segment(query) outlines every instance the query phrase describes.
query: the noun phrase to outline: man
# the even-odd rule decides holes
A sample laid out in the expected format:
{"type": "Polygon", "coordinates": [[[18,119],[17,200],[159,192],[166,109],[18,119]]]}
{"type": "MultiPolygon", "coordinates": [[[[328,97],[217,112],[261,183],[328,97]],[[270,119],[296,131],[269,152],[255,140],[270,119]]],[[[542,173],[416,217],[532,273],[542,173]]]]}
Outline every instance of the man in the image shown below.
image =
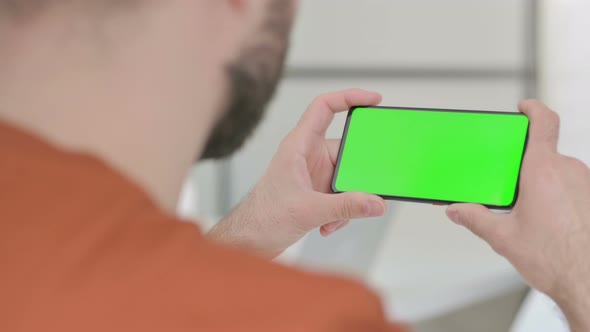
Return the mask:
{"type": "MultiPolygon", "coordinates": [[[[386,207],[380,198],[363,193],[329,194],[337,144],[323,138],[334,114],[354,105],[374,105],[380,103],[380,95],[356,89],[319,97],[284,141],[263,178],[249,196],[205,238],[195,227],[178,221],[172,214],[183,178],[196,159],[225,156],[240,146],[260,117],[280,76],[296,1],[270,0],[115,0],[0,0],[0,150],[3,156],[0,165],[0,331],[398,331],[403,328],[386,323],[376,297],[353,281],[308,274],[267,262],[317,226],[327,236],[355,218],[383,215],[386,207]]],[[[564,310],[574,331],[590,330],[590,265],[584,255],[590,248],[590,172],[582,162],[557,154],[558,116],[538,102],[528,100],[519,106],[532,120],[530,146],[524,162],[520,202],[510,215],[496,215],[478,205],[455,205],[447,210],[451,219],[483,238],[515,265],[530,284],[553,297],[564,310]]]]}

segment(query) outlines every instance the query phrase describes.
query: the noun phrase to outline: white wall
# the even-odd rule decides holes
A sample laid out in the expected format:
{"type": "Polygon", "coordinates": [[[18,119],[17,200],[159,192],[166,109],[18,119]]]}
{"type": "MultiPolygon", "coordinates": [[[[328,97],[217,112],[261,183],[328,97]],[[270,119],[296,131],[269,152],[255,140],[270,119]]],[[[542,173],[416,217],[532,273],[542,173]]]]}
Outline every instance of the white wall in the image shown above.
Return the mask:
{"type": "Polygon", "coordinates": [[[560,148],[562,152],[583,159],[586,163],[590,163],[590,40],[588,36],[590,29],[590,2],[586,0],[544,0],[543,4],[541,52],[541,97],[553,108],[560,113],[562,120],[562,127],[560,141],[560,148]]]}
{"type": "Polygon", "coordinates": [[[523,64],[523,27],[520,23],[525,11],[524,0],[475,1],[471,0],[414,0],[410,1],[394,0],[303,0],[294,42],[291,65],[317,67],[350,66],[376,67],[395,66],[413,67],[502,68],[520,68],[523,64]]]}

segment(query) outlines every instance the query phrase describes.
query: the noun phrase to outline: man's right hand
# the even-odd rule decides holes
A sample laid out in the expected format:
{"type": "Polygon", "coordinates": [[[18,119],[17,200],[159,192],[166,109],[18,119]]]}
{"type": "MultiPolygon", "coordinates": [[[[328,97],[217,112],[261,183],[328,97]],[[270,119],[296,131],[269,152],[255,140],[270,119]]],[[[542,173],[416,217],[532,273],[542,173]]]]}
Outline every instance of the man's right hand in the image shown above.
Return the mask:
{"type": "Polygon", "coordinates": [[[531,286],[551,296],[560,306],[568,318],[572,331],[590,331],[590,170],[584,163],[576,159],[561,155],[557,151],[559,131],[559,116],[538,101],[523,101],[519,106],[520,110],[528,116],[531,122],[528,148],[524,160],[521,174],[519,199],[511,214],[496,214],[479,205],[459,204],[449,207],[447,214],[455,222],[467,228],[490,244],[496,252],[506,257],[517,269],[531,286]]]}

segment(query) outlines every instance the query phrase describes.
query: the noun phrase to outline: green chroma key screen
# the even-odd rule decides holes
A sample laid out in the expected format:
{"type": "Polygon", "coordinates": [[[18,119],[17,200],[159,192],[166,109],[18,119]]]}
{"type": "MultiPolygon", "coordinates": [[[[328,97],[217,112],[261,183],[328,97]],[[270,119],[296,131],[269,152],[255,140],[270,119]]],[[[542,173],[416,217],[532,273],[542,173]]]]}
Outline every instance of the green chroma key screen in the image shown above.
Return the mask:
{"type": "Polygon", "coordinates": [[[461,202],[482,204],[490,207],[509,208],[515,203],[520,170],[528,136],[529,120],[524,114],[514,113],[373,107],[359,107],[350,109],[333,183],[333,191],[338,192],[360,191],[375,194],[392,199],[447,203],[461,202]]]}

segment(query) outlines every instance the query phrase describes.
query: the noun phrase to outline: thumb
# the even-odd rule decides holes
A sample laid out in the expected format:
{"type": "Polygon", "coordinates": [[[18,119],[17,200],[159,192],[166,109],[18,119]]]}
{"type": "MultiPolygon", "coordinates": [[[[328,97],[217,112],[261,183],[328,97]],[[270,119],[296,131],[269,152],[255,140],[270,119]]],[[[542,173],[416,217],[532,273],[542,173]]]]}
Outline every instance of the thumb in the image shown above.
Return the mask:
{"type": "Polygon", "coordinates": [[[329,223],[334,221],[383,216],[386,210],[386,205],[384,201],[381,197],[364,193],[352,192],[347,193],[335,194],[320,194],[311,198],[310,203],[311,207],[315,214],[315,217],[324,224],[329,223]]]}
{"type": "Polygon", "coordinates": [[[504,243],[511,224],[506,222],[507,216],[494,213],[487,208],[481,205],[465,204],[456,204],[451,206],[447,210],[447,216],[454,222],[459,225],[463,226],[495,248],[504,243]]]}

